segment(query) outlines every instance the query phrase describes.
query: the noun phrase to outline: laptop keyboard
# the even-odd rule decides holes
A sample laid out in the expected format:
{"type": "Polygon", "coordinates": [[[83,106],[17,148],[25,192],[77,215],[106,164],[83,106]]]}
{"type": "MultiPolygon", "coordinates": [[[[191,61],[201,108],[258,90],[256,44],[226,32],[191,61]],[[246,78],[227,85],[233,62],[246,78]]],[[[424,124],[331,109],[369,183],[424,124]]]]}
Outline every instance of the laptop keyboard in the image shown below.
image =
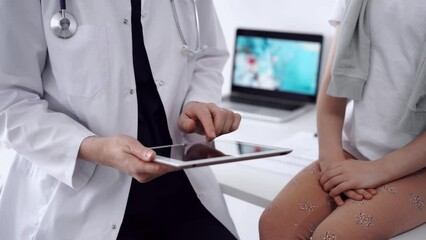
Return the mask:
{"type": "Polygon", "coordinates": [[[258,100],[251,99],[238,97],[230,96],[230,101],[233,102],[247,104],[258,106],[274,108],[279,109],[289,110],[293,110],[299,108],[300,106],[292,104],[288,104],[281,102],[269,102],[258,100]]]}

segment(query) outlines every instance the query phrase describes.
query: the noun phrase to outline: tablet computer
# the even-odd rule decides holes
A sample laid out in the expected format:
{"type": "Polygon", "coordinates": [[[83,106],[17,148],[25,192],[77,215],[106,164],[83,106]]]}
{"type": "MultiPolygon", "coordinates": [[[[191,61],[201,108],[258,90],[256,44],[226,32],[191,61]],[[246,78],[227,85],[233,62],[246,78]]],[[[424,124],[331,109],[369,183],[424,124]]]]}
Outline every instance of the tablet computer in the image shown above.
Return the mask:
{"type": "Polygon", "coordinates": [[[152,149],[156,152],[157,155],[154,161],[163,164],[179,168],[187,168],[203,166],[254,159],[265,158],[275,156],[284,155],[289,153],[293,150],[286,148],[281,148],[237,141],[223,140],[216,140],[211,142],[199,142],[178,144],[166,146],[153,147],[152,149]]]}

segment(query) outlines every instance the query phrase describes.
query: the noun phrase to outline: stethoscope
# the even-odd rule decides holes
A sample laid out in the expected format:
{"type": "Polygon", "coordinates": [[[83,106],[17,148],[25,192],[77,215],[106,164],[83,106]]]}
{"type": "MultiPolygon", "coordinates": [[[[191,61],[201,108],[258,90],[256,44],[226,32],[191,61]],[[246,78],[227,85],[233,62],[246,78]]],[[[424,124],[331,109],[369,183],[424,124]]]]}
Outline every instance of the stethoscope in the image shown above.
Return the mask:
{"type": "MultiPolygon", "coordinates": [[[[67,39],[72,37],[76,33],[78,28],[78,24],[74,16],[66,11],[66,0],[60,0],[60,11],[53,16],[50,22],[50,27],[54,34],[60,38],[67,39]]],[[[183,52],[193,55],[205,50],[208,48],[206,45],[201,46],[201,39],[199,19],[199,15],[197,5],[197,0],[192,0],[195,17],[195,21],[197,41],[197,45],[195,49],[191,49],[189,45],[184,36],[180,23],[174,0],[170,0],[172,5],[173,13],[179,35],[183,44],[182,49],[183,52]]]]}
{"type": "Polygon", "coordinates": [[[182,42],[183,43],[182,50],[182,51],[193,55],[205,50],[208,48],[206,45],[201,46],[201,38],[199,22],[199,16],[197,6],[197,0],[192,0],[195,17],[195,21],[197,38],[197,45],[196,49],[192,50],[186,40],[183,34],[181,26],[179,20],[174,0],[171,0],[172,7],[173,9],[173,13],[178,31],[182,42]]]}
{"type": "Polygon", "coordinates": [[[65,39],[71,38],[76,32],[78,28],[78,24],[74,16],[66,12],[66,0],[59,0],[60,2],[60,11],[54,15],[51,19],[50,23],[50,27],[54,34],[59,37],[65,39]]]}

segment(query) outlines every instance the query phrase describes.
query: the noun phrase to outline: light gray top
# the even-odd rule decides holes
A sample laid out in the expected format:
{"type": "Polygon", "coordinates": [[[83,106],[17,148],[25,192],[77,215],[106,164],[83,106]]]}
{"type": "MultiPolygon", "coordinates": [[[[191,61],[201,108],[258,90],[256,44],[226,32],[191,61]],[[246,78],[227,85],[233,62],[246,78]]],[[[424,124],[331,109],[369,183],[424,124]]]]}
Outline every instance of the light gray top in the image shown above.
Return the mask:
{"type": "MultiPolygon", "coordinates": [[[[328,91],[329,96],[342,97],[358,101],[362,98],[365,85],[370,73],[371,49],[370,15],[368,11],[369,0],[350,0],[342,25],[336,49],[336,53],[332,77],[328,91]]],[[[416,80],[409,99],[405,106],[407,106],[398,123],[398,127],[405,132],[414,135],[418,135],[426,130],[426,69],[425,65],[426,55],[426,43],[423,43],[421,54],[417,66],[416,80]]]]}

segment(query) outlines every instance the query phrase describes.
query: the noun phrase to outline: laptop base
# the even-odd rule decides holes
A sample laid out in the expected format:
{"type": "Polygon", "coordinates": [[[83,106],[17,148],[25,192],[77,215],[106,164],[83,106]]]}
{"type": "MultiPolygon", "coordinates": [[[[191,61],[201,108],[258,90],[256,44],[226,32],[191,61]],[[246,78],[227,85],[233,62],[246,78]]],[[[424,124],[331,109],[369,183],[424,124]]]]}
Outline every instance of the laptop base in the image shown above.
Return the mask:
{"type": "Polygon", "coordinates": [[[274,122],[286,122],[291,120],[303,114],[312,109],[313,104],[308,104],[299,107],[293,110],[289,110],[273,108],[262,106],[257,106],[249,104],[239,103],[229,101],[226,99],[221,103],[221,107],[227,108],[232,110],[240,114],[244,118],[274,122]]]}

